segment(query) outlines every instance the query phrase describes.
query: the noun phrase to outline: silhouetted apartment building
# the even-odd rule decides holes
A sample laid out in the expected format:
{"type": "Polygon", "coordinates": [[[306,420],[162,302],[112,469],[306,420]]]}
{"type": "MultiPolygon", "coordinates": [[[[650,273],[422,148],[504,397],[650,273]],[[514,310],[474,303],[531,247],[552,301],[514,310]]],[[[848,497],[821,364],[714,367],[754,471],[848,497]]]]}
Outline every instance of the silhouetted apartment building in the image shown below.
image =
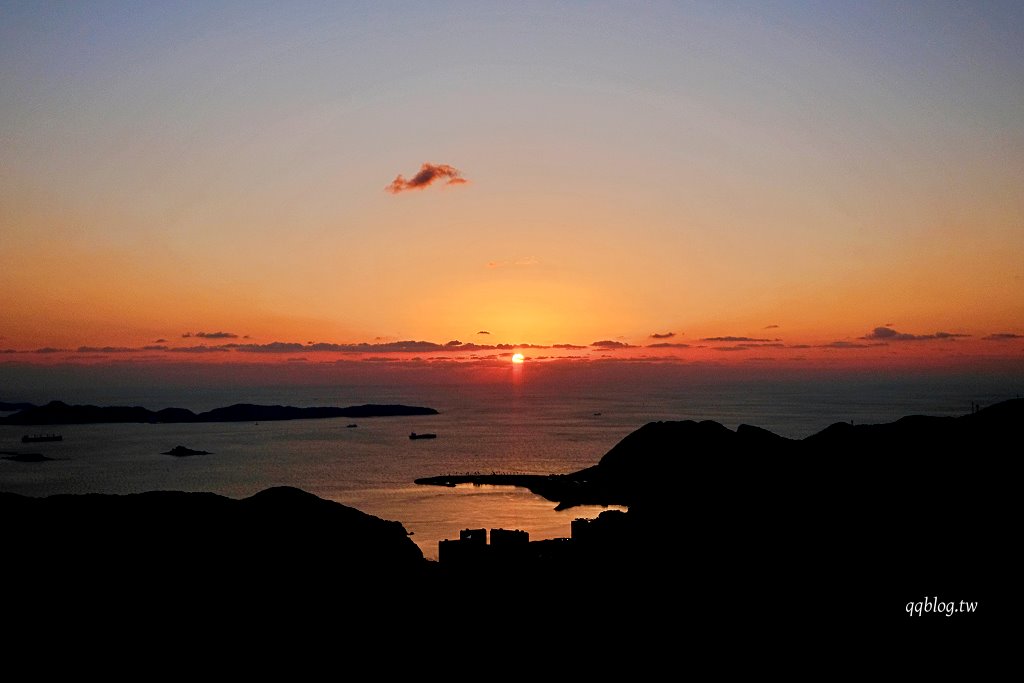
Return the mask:
{"type": "Polygon", "coordinates": [[[497,548],[507,548],[526,547],[529,543],[529,533],[522,530],[507,530],[499,528],[491,530],[491,546],[497,548]]]}
{"type": "Polygon", "coordinates": [[[491,530],[491,544],[487,545],[487,529],[462,529],[458,540],[443,540],[439,542],[439,563],[446,565],[462,565],[496,559],[501,562],[524,559],[529,552],[530,545],[528,532],[521,530],[508,530],[499,528],[491,530]]]}

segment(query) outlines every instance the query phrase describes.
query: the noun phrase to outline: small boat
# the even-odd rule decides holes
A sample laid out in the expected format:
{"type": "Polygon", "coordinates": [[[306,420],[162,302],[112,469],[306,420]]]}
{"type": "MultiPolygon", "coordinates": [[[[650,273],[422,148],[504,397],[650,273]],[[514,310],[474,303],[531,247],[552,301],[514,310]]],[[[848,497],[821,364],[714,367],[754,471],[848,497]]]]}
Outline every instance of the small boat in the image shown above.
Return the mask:
{"type": "Polygon", "coordinates": [[[24,443],[53,442],[62,441],[63,435],[51,434],[49,435],[24,435],[21,440],[24,443]]]}
{"type": "Polygon", "coordinates": [[[419,434],[412,432],[409,436],[409,440],[432,439],[437,438],[437,435],[433,433],[425,433],[419,434]]]}

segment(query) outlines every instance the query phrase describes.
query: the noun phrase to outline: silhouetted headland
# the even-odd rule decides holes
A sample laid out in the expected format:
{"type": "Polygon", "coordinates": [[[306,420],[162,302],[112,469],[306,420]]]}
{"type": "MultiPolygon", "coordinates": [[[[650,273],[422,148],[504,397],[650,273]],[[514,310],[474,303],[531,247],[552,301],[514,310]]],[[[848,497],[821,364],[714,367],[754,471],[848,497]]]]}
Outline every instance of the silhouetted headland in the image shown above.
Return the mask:
{"type": "Polygon", "coordinates": [[[979,602],[979,613],[937,617],[967,627],[1009,615],[1014,540],[1018,534],[1014,509],[1024,401],[1018,398],[958,418],[913,416],[879,426],[838,423],[802,440],[788,439],[746,424],[733,431],[714,421],[655,422],[643,426],[620,441],[592,467],[564,475],[450,475],[420,479],[416,483],[449,486],[466,483],[521,486],[558,503],[561,509],[580,504],[625,505],[629,512],[605,511],[594,521],[574,523],[570,538],[524,544],[513,556],[455,545],[447,548],[445,575],[466,585],[552,575],[583,577],[580,582],[627,612],[629,601],[648,600],[715,620],[756,619],[809,627],[813,623],[846,626],[907,626],[906,604],[932,597],[979,602]]]}
{"type": "Polygon", "coordinates": [[[370,404],[346,407],[315,407],[301,408],[292,406],[239,404],[198,413],[182,408],[170,408],[154,411],[142,407],[71,405],[58,401],[53,401],[43,406],[26,408],[12,415],[0,419],[0,424],[23,425],[90,424],[117,423],[193,423],[269,421],[334,418],[339,417],[357,418],[432,415],[439,414],[434,408],[399,405],[386,405],[370,404]]]}

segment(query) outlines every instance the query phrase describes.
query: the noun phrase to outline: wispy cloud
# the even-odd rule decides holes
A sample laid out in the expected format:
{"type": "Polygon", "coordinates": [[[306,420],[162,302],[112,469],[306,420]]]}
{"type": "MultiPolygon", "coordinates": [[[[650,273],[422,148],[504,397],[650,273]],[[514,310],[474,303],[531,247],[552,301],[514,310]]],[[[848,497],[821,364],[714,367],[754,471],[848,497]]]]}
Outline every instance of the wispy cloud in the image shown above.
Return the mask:
{"type": "Polygon", "coordinates": [[[506,268],[506,267],[527,268],[541,265],[541,260],[534,256],[524,256],[511,261],[491,261],[487,263],[487,267],[491,269],[506,268]]]}
{"type": "Polygon", "coordinates": [[[899,332],[892,328],[887,326],[873,328],[875,329],[860,339],[867,340],[890,341],[913,341],[946,340],[964,337],[968,337],[971,335],[944,332],[940,331],[933,334],[923,335],[904,333],[899,332]]]}
{"type": "Polygon", "coordinates": [[[669,331],[671,332],[659,333],[655,332],[650,335],[650,338],[655,339],[668,339],[674,337],[676,333],[669,331]]]}
{"type": "Polygon", "coordinates": [[[199,345],[201,346],[179,347],[170,348],[166,351],[180,353],[208,353],[227,352],[230,350],[223,346],[213,346],[199,345]]]}
{"type": "Polygon", "coordinates": [[[480,330],[482,331],[479,331],[475,334],[482,335],[490,335],[490,332],[485,330],[480,330]]]}
{"type": "Polygon", "coordinates": [[[821,345],[819,348],[848,349],[860,349],[869,348],[873,346],[877,346],[880,344],[865,344],[847,341],[835,341],[830,343],[821,345]]]}
{"type": "Polygon", "coordinates": [[[646,348],[689,348],[691,345],[684,343],[661,342],[657,343],[648,344],[646,348]]]}
{"type": "Polygon", "coordinates": [[[445,185],[453,185],[464,184],[469,181],[462,177],[461,171],[452,166],[444,164],[437,165],[429,163],[423,163],[420,169],[412,178],[407,179],[400,173],[385,189],[388,193],[397,194],[410,190],[421,190],[440,180],[446,180],[445,185]]]}
{"type": "Polygon", "coordinates": [[[775,329],[779,328],[779,325],[775,324],[771,324],[764,327],[763,329],[767,330],[770,329],[775,329]]]}

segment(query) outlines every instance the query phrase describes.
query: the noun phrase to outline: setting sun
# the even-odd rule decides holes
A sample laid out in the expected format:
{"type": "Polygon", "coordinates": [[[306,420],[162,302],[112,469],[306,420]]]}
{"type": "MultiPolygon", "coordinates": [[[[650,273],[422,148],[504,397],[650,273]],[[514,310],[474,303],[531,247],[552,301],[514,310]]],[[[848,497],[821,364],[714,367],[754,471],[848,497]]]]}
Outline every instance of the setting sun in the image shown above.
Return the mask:
{"type": "Polygon", "coordinates": [[[513,364],[520,364],[524,363],[525,359],[524,355],[520,353],[514,353],[511,359],[513,364]]]}

